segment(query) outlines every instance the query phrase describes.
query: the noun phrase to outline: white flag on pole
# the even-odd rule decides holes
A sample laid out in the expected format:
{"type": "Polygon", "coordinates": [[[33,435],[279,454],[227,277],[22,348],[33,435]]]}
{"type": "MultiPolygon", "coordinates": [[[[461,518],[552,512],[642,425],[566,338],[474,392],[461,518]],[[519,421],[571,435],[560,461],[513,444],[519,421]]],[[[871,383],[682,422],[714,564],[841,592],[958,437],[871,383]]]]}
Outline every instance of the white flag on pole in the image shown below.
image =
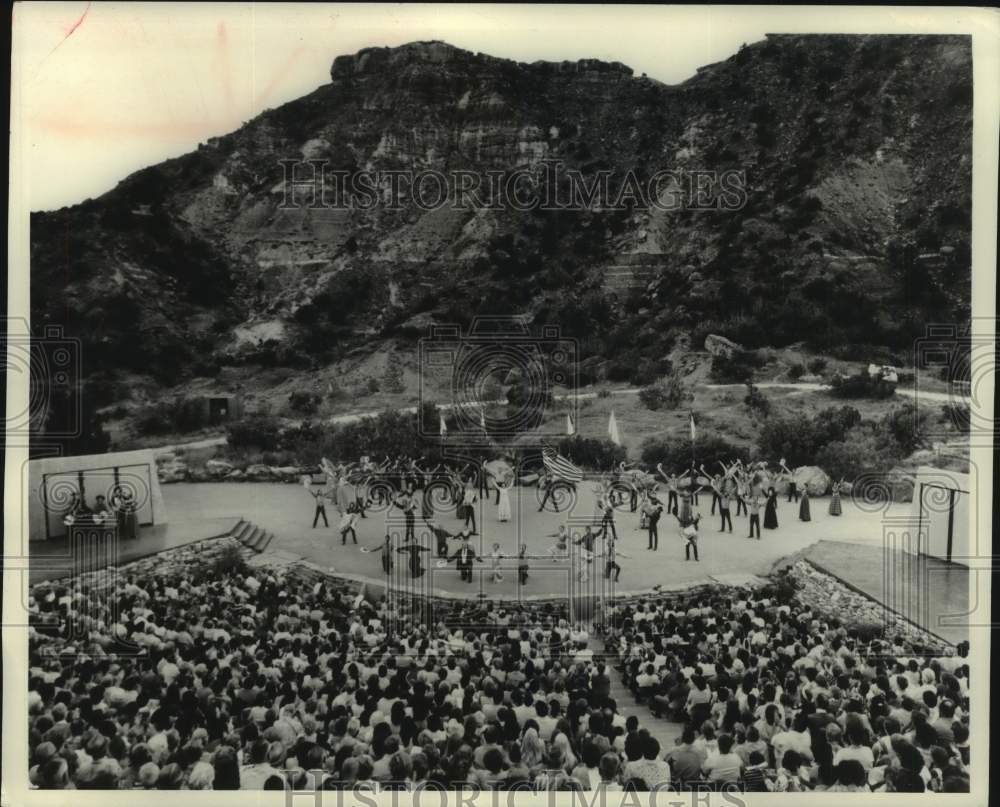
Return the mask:
{"type": "Polygon", "coordinates": [[[690,438],[693,444],[696,440],[696,431],[695,420],[692,412],[689,413],[690,434],[690,438]]]}
{"type": "Polygon", "coordinates": [[[619,431],[614,411],[612,410],[609,418],[608,431],[611,441],[616,445],[622,445],[621,437],[619,431]]]}
{"type": "Polygon", "coordinates": [[[443,414],[439,414],[439,432],[442,437],[447,434],[447,428],[443,414]]]}

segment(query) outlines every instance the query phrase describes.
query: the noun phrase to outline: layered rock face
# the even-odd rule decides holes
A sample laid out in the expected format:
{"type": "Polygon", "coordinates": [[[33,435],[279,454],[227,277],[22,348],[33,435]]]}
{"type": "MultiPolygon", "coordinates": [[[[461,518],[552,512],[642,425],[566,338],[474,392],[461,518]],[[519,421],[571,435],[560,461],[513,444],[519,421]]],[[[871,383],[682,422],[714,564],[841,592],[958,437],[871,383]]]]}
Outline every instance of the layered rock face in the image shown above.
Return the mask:
{"type": "Polygon", "coordinates": [[[324,367],[357,349],[413,340],[434,323],[467,324],[475,314],[520,314],[582,340],[581,358],[636,361],[665,354],[681,337],[699,345],[712,332],[752,347],[804,339],[908,345],[927,321],[961,321],[969,307],[971,52],[968,38],[956,37],[774,36],[674,87],[634,75],[626,65],[595,61],[522,64],[429,41],[335,58],[330,83],[174,160],[137,172],[101,198],[32,218],[32,318],[35,328],[54,323],[83,341],[86,373],[100,375],[108,403],[127,394],[113,380],[124,375],[151,388],[181,385],[230,367],[324,367]],[[577,210],[415,204],[411,194],[389,205],[388,172],[464,172],[484,183],[489,172],[541,172],[555,160],[590,184],[609,172],[611,199],[629,172],[642,179],[669,170],[683,209],[646,208],[634,199],[577,210]],[[692,205],[690,179],[702,171],[742,173],[740,206],[692,205]],[[328,204],[339,182],[381,176],[375,205],[328,204]]]}

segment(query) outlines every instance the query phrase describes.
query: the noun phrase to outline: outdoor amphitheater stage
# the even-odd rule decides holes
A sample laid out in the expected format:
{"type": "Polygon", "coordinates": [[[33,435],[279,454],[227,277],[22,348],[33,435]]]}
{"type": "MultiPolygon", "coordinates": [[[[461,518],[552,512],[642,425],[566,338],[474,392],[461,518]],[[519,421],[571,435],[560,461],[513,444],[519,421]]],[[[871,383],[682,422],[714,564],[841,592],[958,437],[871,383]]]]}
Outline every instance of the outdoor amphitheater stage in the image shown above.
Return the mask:
{"type": "MultiPolygon", "coordinates": [[[[748,519],[733,513],[733,534],[718,532],[719,518],[710,514],[711,497],[703,494],[695,510],[703,515],[699,545],[700,562],[685,561],[684,544],[676,519],[666,513],[660,520],[659,551],[648,551],[646,530],[638,530],[639,513],[617,512],[616,519],[621,577],[614,589],[603,581],[603,559],[597,558],[585,587],[578,581],[578,555],[556,561],[549,555],[557,528],[565,522],[576,534],[595,519],[596,498],[591,484],[580,485],[577,498],[569,512],[539,512],[538,491],[530,486],[511,490],[512,520],[506,524],[498,522],[496,505],[482,502],[476,516],[480,534],[472,537],[477,552],[486,559],[496,542],[506,556],[502,562],[503,581],[493,582],[490,562],[476,563],[472,583],[463,582],[453,563],[438,569],[433,540],[421,520],[417,518],[417,538],[432,550],[421,554],[426,573],[410,582],[407,554],[396,553],[393,582],[434,595],[484,596],[492,599],[642,592],[660,586],[665,590],[686,588],[705,584],[759,582],[779,560],[799,553],[818,542],[836,542],[869,547],[874,572],[880,571],[884,518],[909,512],[909,504],[892,505],[884,513],[861,510],[845,499],[843,516],[829,516],[826,498],[812,499],[812,520],[805,524],[798,519],[798,505],[779,500],[777,530],[762,530],[761,540],[747,538],[748,519]],[[521,542],[528,546],[530,573],[525,586],[519,586],[516,555],[521,542]]],[[[300,485],[273,483],[183,483],[162,486],[168,511],[203,520],[240,517],[275,535],[267,552],[284,561],[303,560],[325,570],[380,585],[385,581],[378,552],[364,553],[360,548],[380,549],[387,531],[402,536],[403,524],[400,511],[368,512],[368,518],[357,520],[358,545],[341,546],[336,509],[327,506],[330,527],[312,527],[315,500],[300,485]]],[[[435,517],[452,534],[463,528],[452,507],[435,517]]],[[[460,542],[449,541],[452,552],[460,542]]],[[[875,590],[856,584],[869,594],[875,590]]]]}
{"type": "Polygon", "coordinates": [[[933,634],[953,644],[968,639],[969,597],[969,568],[925,555],[912,554],[880,544],[862,544],[823,540],[805,550],[802,557],[818,568],[880,603],[886,608],[933,634]]]}

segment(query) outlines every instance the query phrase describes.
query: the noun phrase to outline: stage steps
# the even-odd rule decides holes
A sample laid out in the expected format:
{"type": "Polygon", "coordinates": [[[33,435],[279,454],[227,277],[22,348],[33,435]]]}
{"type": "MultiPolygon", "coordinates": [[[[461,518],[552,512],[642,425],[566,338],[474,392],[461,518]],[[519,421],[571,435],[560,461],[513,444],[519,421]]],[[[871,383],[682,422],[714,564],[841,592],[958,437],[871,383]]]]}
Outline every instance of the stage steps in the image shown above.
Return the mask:
{"type": "Polygon", "coordinates": [[[605,664],[605,670],[610,680],[610,696],[615,700],[618,712],[627,719],[633,713],[638,718],[640,727],[648,730],[650,734],[657,739],[660,744],[662,757],[674,747],[683,730],[682,723],[654,715],[647,705],[638,702],[633,692],[625,684],[618,668],[619,660],[617,656],[608,653],[602,640],[591,635],[588,643],[589,649],[593,651],[595,658],[601,658],[605,664]]]}
{"type": "Polygon", "coordinates": [[[274,539],[274,535],[249,521],[241,519],[229,533],[229,537],[235,538],[248,548],[259,554],[265,551],[274,539]]]}

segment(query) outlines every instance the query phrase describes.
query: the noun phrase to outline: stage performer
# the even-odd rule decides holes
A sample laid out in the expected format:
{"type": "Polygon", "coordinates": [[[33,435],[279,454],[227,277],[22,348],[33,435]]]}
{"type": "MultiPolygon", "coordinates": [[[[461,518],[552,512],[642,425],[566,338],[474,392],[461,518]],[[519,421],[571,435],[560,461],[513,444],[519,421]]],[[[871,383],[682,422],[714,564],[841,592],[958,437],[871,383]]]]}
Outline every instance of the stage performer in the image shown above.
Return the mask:
{"type": "Polygon", "coordinates": [[[324,526],[329,527],[324,500],[326,496],[325,492],[320,488],[313,487],[316,483],[312,481],[308,476],[303,478],[306,488],[315,500],[315,512],[312,527],[316,529],[320,516],[324,522],[324,526]]]}
{"type": "Polygon", "coordinates": [[[472,568],[475,561],[483,561],[478,557],[471,543],[466,536],[461,547],[447,560],[456,560],[457,567],[460,572],[461,579],[467,582],[471,583],[473,579],[472,568]]]}
{"type": "Polygon", "coordinates": [[[520,546],[518,560],[519,560],[518,571],[520,585],[525,585],[528,579],[529,573],[529,567],[527,555],[527,544],[521,544],[520,546]]]}
{"type": "Polygon", "coordinates": [[[614,570],[614,582],[618,583],[620,575],[621,568],[617,561],[617,556],[630,557],[624,553],[617,552],[617,541],[611,538],[606,544],[605,554],[606,558],[605,571],[604,575],[605,579],[610,579],[612,570],[614,570]]]}
{"type": "Polygon", "coordinates": [[[776,510],[777,506],[777,490],[772,486],[767,489],[767,495],[763,525],[767,529],[776,529],[778,525],[776,510]]]}
{"type": "Polygon", "coordinates": [[[405,553],[409,553],[410,558],[409,563],[412,578],[417,578],[422,576],[425,570],[422,565],[420,553],[430,551],[429,549],[415,542],[411,542],[397,548],[396,552],[405,553]]]}
{"type": "Polygon", "coordinates": [[[383,571],[386,576],[390,575],[393,567],[393,556],[392,539],[390,534],[386,534],[384,541],[380,546],[371,548],[363,547],[361,551],[367,553],[376,552],[380,554],[380,558],[383,571]]]}
{"type": "Polygon", "coordinates": [[[448,539],[458,537],[450,533],[439,525],[435,519],[425,519],[427,525],[436,540],[437,557],[447,557],[448,553],[448,539]]]}
{"type": "Polygon", "coordinates": [[[513,479],[502,482],[498,479],[494,478],[494,484],[497,490],[498,521],[502,523],[509,522],[511,518],[511,508],[509,490],[513,483],[513,479]]]}
{"type": "Polygon", "coordinates": [[[720,523],[720,527],[719,532],[724,532],[728,523],[728,530],[731,534],[733,529],[730,508],[732,497],[732,490],[730,486],[730,480],[723,477],[712,481],[712,486],[714,493],[719,505],[720,523]]]}
{"type": "Polygon", "coordinates": [[[408,485],[407,489],[396,499],[395,506],[402,510],[405,518],[405,526],[404,541],[407,542],[415,541],[415,512],[417,508],[417,502],[411,485],[408,485]]]}
{"type": "Polygon", "coordinates": [[[700,514],[695,516],[691,522],[684,528],[683,533],[686,539],[685,550],[685,560],[689,562],[693,549],[694,561],[699,562],[698,551],[698,528],[701,516],[700,514]]]}
{"type": "Polygon", "coordinates": [[[644,513],[648,535],[648,544],[647,549],[652,550],[658,550],[658,526],[659,520],[663,511],[663,506],[655,496],[648,496],[644,506],[644,513]]]}
{"type": "Polygon", "coordinates": [[[478,501],[478,497],[476,489],[473,484],[473,479],[470,477],[464,489],[463,501],[464,513],[464,525],[467,529],[471,525],[471,530],[473,534],[477,534],[476,515],[476,504],[478,501]]]}
{"type": "Polygon", "coordinates": [[[841,497],[841,493],[844,483],[844,479],[842,478],[833,484],[831,494],[831,498],[828,511],[831,516],[839,516],[842,514],[841,497]]]}
{"type": "Polygon", "coordinates": [[[355,528],[355,524],[358,517],[357,511],[353,504],[350,504],[341,517],[339,528],[342,539],[342,545],[346,545],[346,539],[349,532],[352,535],[354,544],[358,544],[355,528]]]}
{"type": "Polygon", "coordinates": [[[755,529],[756,529],[756,538],[760,541],[760,517],[759,513],[761,504],[761,497],[756,493],[752,493],[749,497],[744,499],[748,510],[749,518],[749,533],[748,538],[753,538],[755,529]]]}
{"type": "Polygon", "coordinates": [[[800,520],[804,522],[811,522],[809,494],[809,488],[808,483],[803,485],[802,496],[800,501],[799,516],[800,520]]]}

